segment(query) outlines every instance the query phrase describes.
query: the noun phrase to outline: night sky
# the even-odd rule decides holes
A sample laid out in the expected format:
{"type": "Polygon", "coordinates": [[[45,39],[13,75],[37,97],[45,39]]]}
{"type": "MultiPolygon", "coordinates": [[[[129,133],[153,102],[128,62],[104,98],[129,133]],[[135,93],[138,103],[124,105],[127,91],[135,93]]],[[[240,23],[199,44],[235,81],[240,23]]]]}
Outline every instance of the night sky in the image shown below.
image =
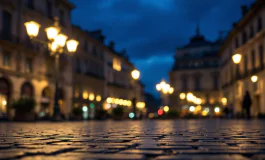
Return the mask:
{"type": "Polygon", "coordinates": [[[168,79],[168,74],[171,69],[173,62],[173,58],[176,48],[188,43],[190,36],[194,35],[196,25],[199,24],[202,34],[209,40],[216,40],[219,36],[219,31],[229,31],[232,27],[232,23],[240,19],[241,15],[241,10],[240,6],[244,4],[250,5],[255,0],[167,0],[69,0],[77,6],[72,13],[72,20],[73,24],[78,25],[84,29],[91,30],[102,29],[103,33],[106,37],[106,44],[111,40],[115,40],[116,50],[121,50],[125,48],[131,60],[141,72],[141,79],[146,86],[145,90],[156,95],[159,95],[155,90],[155,84],[161,81],[162,77],[168,79]]]}

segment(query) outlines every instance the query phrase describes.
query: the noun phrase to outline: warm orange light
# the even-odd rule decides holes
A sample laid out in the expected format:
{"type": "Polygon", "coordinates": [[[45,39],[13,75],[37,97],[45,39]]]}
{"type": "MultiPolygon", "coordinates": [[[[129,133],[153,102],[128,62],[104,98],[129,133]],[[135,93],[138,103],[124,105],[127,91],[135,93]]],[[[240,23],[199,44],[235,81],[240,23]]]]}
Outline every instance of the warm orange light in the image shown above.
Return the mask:
{"type": "Polygon", "coordinates": [[[63,34],[60,34],[56,36],[54,40],[54,41],[58,46],[63,47],[65,46],[66,41],[68,37],[67,36],[63,34]]]}
{"type": "Polygon", "coordinates": [[[222,103],[223,105],[227,105],[227,98],[223,97],[222,99],[222,103]]]}
{"type": "Polygon", "coordinates": [[[69,52],[76,52],[78,44],[79,44],[79,42],[73,39],[69,40],[67,42],[67,48],[69,52]]]}
{"type": "Polygon", "coordinates": [[[95,97],[93,93],[92,93],[90,94],[89,95],[89,100],[92,101],[96,98],[95,97]]]}
{"type": "Polygon", "coordinates": [[[131,75],[134,80],[138,80],[140,76],[140,72],[138,70],[134,69],[131,73],[131,75]]]}
{"type": "Polygon", "coordinates": [[[30,22],[25,22],[24,25],[25,25],[28,36],[33,37],[37,37],[37,36],[39,32],[40,24],[34,21],[28,21],[30,22]]]}
{"type": "Polygon", "coordinates": [[[85,90],[82,95],[83,97],[83,99],[88,99],[88,94],[85,90]]]}
{"type": "Polygon", "coordinates": [[[169,94],[172,94],[174,92],[174,88],[172,87],[170,87],[169,92],[169,94]]]}
{"type": "Polygon", "coordinates": [[[258,78],[259,77],[255,75],[251,77],[251,81],[254,83],[257,82],[258,78]]]}
{"type": "Polygon", "coordinates": [[[160,84],[157,84],[156,86],[156,90],[159,91],[161,91],[161,87],[160,84]]]}
{"type": "Polygon", "coordinates": [[[58,34],[60,30],[56,27],[49,27],[45,29],[47,36],[48,39],[51,40],[55,39],[55,38],[58,34]]]}
{"type": "Polygon", "coordinates": [[[186,94],[184,93],[180,93],[179,97],[180,97],[181,100],[184,100],[186,98],[186,94]]]}
{"type": "Polygon", "coordinates": [[[168,106],[164,106],[163,109],[166,113],[169,111],[169,107],[168,106]]]}
{"type": "Polygon", "coordinates": [[[100,102],[102,98],[100,97],[102,96],[98,95],[96,97],[96,101],[100,102]]]}
{"type": "Polygon", "coordinates": [[[235,64],[239,64],[241,61],[242,55],[237,53],[238,54],[234,54],[232,57],[232,59],[235,64]]]}

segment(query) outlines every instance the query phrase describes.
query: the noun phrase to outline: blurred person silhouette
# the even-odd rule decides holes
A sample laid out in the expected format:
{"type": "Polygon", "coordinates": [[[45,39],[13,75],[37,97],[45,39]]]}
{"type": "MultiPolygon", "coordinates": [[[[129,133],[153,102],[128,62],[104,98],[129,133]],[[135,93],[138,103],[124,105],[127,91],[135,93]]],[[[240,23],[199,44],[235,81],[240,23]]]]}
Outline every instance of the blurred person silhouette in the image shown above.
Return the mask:
{"type": "Polygon", "coordinates": [[[243,115],[245,116],[246,115],[248,119],[252,118],[250,116],[250,111],[252,103],[251,97],[250,96],[249,91],[246,91],[243,101],[242,106],[243,115]]]}
{"type": "Polygon", "coordinates": [[[225,114],[225,118],[227,118],[228,120],[229,116],[229,112],[230,112],[228,107],[227,104],[224,108],[223,113],[225,114]]]}

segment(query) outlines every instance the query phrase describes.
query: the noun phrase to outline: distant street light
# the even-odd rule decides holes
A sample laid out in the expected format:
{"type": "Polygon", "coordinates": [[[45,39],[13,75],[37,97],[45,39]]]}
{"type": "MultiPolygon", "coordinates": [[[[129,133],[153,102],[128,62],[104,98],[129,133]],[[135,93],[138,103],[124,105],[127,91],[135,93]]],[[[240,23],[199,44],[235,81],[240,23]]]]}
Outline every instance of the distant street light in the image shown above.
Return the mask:
{"type": "Polygon", "coordinates": [[[138,80],[140,76],[140,72],[139,71],[135,69],[135,71],[134,69],[131,73],[132,77],[134,80],[138,80]]]}
{"type": "Polygon", "coordinates": [[[222,99],[222,103],[224,106],[227,105],[227,98],[223,97],[222,99]]]}
{"type": "Polygon", "coordinates": [[[166,80],[162,80],[159,84],[156,85],[156,90],[162,93],[163,94],[173,94],[174,90],[175,89],[164,81],[166,80]]]}
{"type": "Polygon", "coordinates": [[[235,64],[239,64],[241,61],[242,55],[238,53],[236,55],[235,53],[232,57],[232,59],[235,64]]]}
{"type": "Polygon", "coordinates": [[[254,83],[257,82],[258,78],[258,76],[254,75],[251,77],[251,81],[254,83]]]}
{"type": "Polygon", "coordinates": [[[179,97],[180,97],[181,100],[184,100],[186,98],[186,94],[184,93],[180,93],[179,97]]]}
{"type": "Polygon", "coordinates": [[[164,106],[163,109],[166,114],[169,110],[169,107],[168,106],[164,106]]]}
{"type": "Polygon", "coordinates": [[[140,77],[140,71],[139,71],[135,69],[131,72],[132,79],[133,78],[135,81],[135,88],[134,86],[135,92],[135,98],[134,96],[132,103],[133,101],[133,111],[134,115],[133,119],[134,119],[138,118],[136,117],[137,113],[136,115],[136,109],[137,105],[136,107],[137,103],[136,105],[137,97],[137,84],[136,86],[137,82],[136,84],[137,81],[140,77]]]}

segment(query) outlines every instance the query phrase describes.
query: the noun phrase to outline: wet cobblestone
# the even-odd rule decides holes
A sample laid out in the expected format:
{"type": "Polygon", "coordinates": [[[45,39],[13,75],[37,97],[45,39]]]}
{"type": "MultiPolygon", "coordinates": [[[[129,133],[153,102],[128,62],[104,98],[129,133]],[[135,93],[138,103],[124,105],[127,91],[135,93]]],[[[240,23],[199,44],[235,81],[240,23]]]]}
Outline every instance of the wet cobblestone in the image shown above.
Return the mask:
{"type": "Polygon", "coordinates": [[[111,121],[66,122],[54,123],[47,122],[33,123],[0,123],[0,159],[46,160],[53,159],[86,159],[90,160],[97,159],[104,160],[108,159],[135,160],[142,159],[155,160],[188,159],[201,160],[230,159],[234,160],[265,159],[265,121],[257,120],[246,121],[242,120],[179,120],[177,121],[123,121],[119,122],[111,121]]]}

